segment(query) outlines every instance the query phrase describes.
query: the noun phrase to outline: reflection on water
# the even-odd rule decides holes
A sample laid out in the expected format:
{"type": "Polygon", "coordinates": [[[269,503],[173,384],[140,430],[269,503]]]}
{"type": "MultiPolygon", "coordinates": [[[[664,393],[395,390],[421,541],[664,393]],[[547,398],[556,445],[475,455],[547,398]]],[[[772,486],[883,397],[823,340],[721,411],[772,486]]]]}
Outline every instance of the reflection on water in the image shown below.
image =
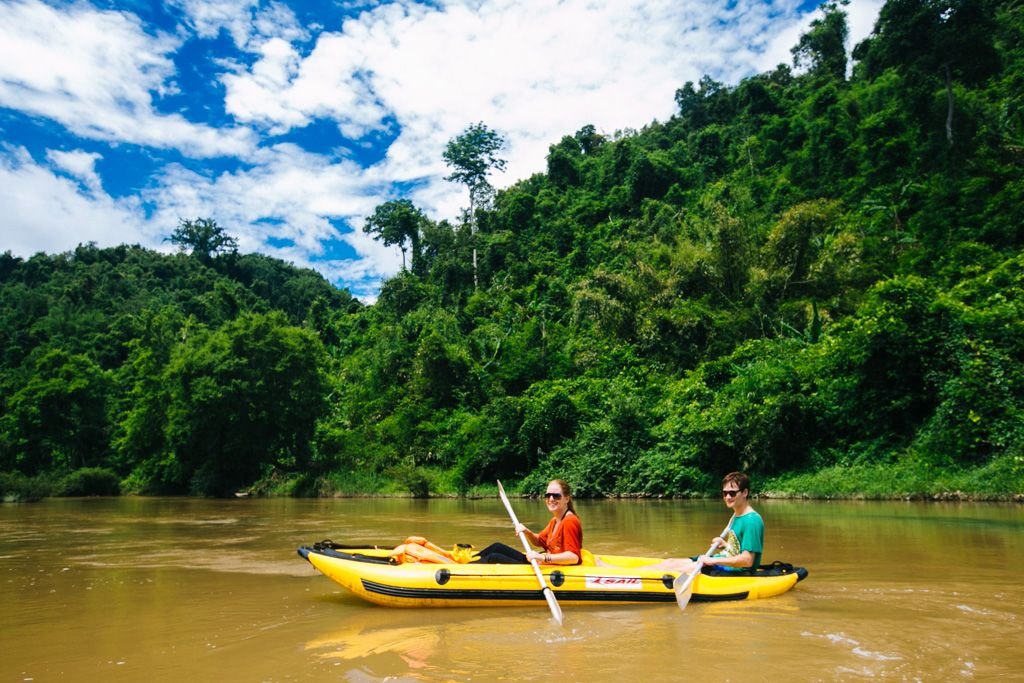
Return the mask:
{"type": "MultiPolygon", "coordinates": [[[[1024,563],[1024,512],[1019,505],[872,503],[758,502],[767,524],[765,561],[778,559],[809,567],[810,577],[784,596],[762,601],[693,604],[685,613],[670,605],[565,607],[565,626],[556,626],[543,603],[530,607],[402,610],[368,605],[341,590],[295,555],[295,547],[328,537],[338,542],[396,545],[407,535],[422,535],[442,545],[515,541],[509,520],[499,501],[124,499],[46,501],[36,505],[0,505],[0,680],[132,681],[229,680],[283,681],[332,679],[354,681],[682,679],[695,669],[726,661],[709,676],[713,680],[989,680],[998,676],[1022,680],[1024,604],[1017,568],[1024,563]]],[[[696,501],[579,502],[587,546],[608,553],[672,557],[701,551],[726,518],[720,503],[696,501]]],[[[513,501],[523,522],[537,527],[548,515],[536,499],[513,501]]]]}

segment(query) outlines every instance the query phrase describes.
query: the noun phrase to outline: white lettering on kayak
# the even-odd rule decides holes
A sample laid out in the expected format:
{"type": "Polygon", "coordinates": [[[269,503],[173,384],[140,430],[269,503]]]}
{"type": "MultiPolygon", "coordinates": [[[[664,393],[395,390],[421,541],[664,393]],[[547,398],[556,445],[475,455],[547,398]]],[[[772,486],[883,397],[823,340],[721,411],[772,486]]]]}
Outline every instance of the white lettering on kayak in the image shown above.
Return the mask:
{"type": "Polygon", "coordinates": [[[586,576],[586,588],[590,588],[604,590],[642,590],[642,581],[640,577],[616,576],[586,576]]]}

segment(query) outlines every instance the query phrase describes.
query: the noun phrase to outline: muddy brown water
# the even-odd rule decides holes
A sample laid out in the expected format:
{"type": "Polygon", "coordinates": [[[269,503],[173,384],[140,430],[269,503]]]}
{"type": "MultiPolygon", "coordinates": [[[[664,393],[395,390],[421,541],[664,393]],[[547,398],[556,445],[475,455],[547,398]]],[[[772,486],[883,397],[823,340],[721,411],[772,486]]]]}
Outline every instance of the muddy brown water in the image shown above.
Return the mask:
{"type": "MultiPolygon", "coordinates": [[[[672,680],[759,681],[903,680],[940,681],[1024,680],[1024,507],[1018,504],[754,501],[767,523],[765,561],[780,559],[809,568],[810,577],[785,596],[759,601],[691,604],[685,613],[670,605],[565,607],[565,625],[554,624],[545,605],[501,608],[401,609],[372,606],[344,592],[296,555],[295,547],[319,540],[397,544],[407,535],[422,535],[446,547],[461,541],[481,546],[493,540],[517,543],[499,500],[228,500],[120,498],[50,500],[30,505],[0,504],[0,681],[571,681],[672,680]]],[[[596,552],[669,556],[700,553],[729,518],[717,501],[579,501],[586,546],[596,552]]],[[[513,499],[519,518],[537,529],[548,514],[538,500],[513,499]]]]}

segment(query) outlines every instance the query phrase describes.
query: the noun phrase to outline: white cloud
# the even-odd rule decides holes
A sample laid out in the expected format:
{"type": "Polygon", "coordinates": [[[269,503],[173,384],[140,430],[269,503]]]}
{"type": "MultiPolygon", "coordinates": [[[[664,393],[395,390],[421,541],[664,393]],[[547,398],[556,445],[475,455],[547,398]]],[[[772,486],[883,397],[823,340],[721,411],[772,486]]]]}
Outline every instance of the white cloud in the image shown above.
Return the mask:
{"type": "Polygon", "coordinates": [[[776,37],[787,32],[795,40],[807,19],[796,14],[796,1],[741,0],[728,10],[719,0],[597,1],[506,0],[481,3],[450,1],[437,9],[410,2],[388,3],[346,21],[340,31],[322,33],[309,56],[264,50],[253,68],[225,76],[227,108],[238,118],[278,131],[324,117],[335,121],[346,135],[357,138],[386,126],[389,115],[397,121],[402,132],[389,151],[380,173],[399,181],[444,175],[441,153],[446,142],[470,122],[482,120],[508,136],[508,172],[498,183],[505,183],[543,169],[548,144],[590,122],[607,133],[672,115],[674,89],[707,73],[727,83],[789,59],[789,43],[781,50],[776,37]]]}
{"type": "Polygon", "coordinates": [[[186,14],[190,26],[197,35],[204,38],[216,38],[222,29],[231,35],[236,45],[243,46],[247,44],[252,30],[251,23],[251,13],[259,4],[258,0],[180,0],[171,4],[179,6],[186,14]]]}
{"type": "Polygon", "coordinates": [[[216,129],[191,123],[178,114],[163,115],[154,110],[152,93],[170,92],[174,66],[169,56],[178,46],[178,39],[165,35],[148,35],[136,16],[125,12],[100,11],[80,3],[59,9],[35,0],[23,0],[0,4],[0,106],[52,119],[79,136],[98,140],[133,143],[162,148],[175,148],[194,156],[239,155],[247,153],[254,144],[250,132],[243,129],[216,129]]]}
{"type": "Polygon", "coordinates": [[[258,0],[172,0],[169,4],[176,6],[185,13],[190,28],[199,36],[205,38],[216,38],[222,29],[229,34],[239,49],[257,48],[268,39],[279,38],[289,41],[303,40],[308,37],[306,30],[300,25],[294,13],[288,6],[278,2],[262,2],[258,0]]]}
{"type": "Polygon", "coordinates": [[[103,190],[100,178],[95,169],[95,162],[102,158],[99,153],[90,153],[78,150],[70,151],[48,150],[47,159],[56,167],[81,180],[90,191],[95,194],[103,190]]]}
{"type": "MultiPolygon", "coordinates": [[[[113,199],[95,187],[84,193],[76,181],[55,174],[52,169],[35,162],[24,148],[0,147],[0,206],[4,207],[4,218],[0,232],[0,249],[25,258],[41,251],[49,252],[69,250],[81,243],[95,242],[101,246],[136,243],[155,248],[159,246],[160,239],[146,222],[138,201],[134,199],[113,199]]],[[[83,152],[51,153],[64,170],[70,170],[89,184],[91,180],[89,158],[93,156],[83,152]]]]}

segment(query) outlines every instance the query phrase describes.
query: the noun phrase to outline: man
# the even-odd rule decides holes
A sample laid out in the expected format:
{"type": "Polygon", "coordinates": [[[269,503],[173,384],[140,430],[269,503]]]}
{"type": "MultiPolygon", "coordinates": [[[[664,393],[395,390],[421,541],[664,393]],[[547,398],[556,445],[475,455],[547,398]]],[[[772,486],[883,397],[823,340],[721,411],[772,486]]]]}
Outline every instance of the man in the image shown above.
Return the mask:
{"type": "Polygon", "coordinates": [[[695,564],[706,565],[713,565],[729,570],[756,568],[760,565],[763,548],[764,530],[764,521],[749,503],[750,487],[750,479],[746,474],[739,472],[731,472],[722,479],[722,495],[725,503],[734,513],[725,537],[716,537],[712,542],[715,548],[711,555],[702,555],[692,558],[672,558],[642,568],[647,569],[663,569],[669,571],[684,573],[692,572],[695,564]]]}

